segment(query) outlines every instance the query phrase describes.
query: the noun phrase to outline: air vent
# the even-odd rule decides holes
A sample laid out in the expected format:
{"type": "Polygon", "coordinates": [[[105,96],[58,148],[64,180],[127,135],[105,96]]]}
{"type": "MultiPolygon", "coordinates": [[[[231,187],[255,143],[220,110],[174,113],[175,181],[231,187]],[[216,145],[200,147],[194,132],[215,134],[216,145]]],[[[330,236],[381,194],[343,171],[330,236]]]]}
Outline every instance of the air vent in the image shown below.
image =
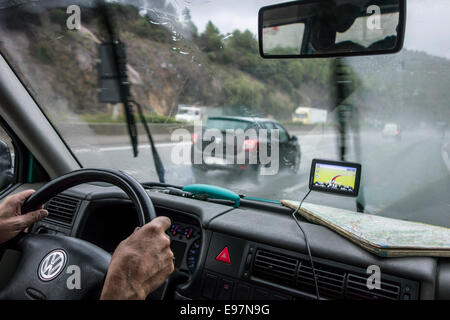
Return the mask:
{"type": "MultiPolygon", "coordinates": [[[[396,300],[401,298],[401,284],[403,280],[399,279],[399,283],[382,279],[381,284],[381,289],[376,289],[370,290],[367,286],[367,279],[368,275],[363,270],[358,274],[357,268],[340,264],[340,268],[330,261],[329,263],[320,258],[320,262],[314,259],[314,264],[319,290],[321,297],[332,299],[340,299],[344,298],[353,299],[374,300],[372,299],[396,300]]],[[[265,250],[259,249],[256,253],[253,264],[252,275],[256,278],[275,282],[277,284],[282,284],[305,293],[315,294],[315,286],[313,272],[308,258],[298,258],[265,250]]]]}
{"type": "Polygon", "coordinates": [[[282,255],[277,254],[263,250],[258,250],[256,254],[253,267],[253,271],[255,275],[258,275],[262,278],[273,280],[276,280],[281,283],[288,284],[292,284],[295,280],[296,275],[296,271],[298,267],[298,259],[292,258],[282,255]]]}
{"type": "MultiPolygon", "coordinates": [[[[313,294],[315,293],[315,288],[314,279],[310,263],[296,258],[271,252],[264,250],[257,250],[253,266],[253,275],[262,279],[273,280],[280,284],[285,284],[296,289],[313,294]]],[[[315,263],[315,269],[318,280],[319,291],[324,297],[331,298],[342,298],[343,294],[343,290],[345,273],[327,266],[315,263]]]]}
{"type": "Polygon", "coordinates": [[[46,219],[57,223],[66,226],[71,226],[73,221],[74,216],[77,210],[80,203],[80,200],[65,196],[58,195],[54,197],[47,202],[46,207],[49,213],[48,217],[46,219]]]}
{"type": "Polygon", "coordinates": [[[400,285],[391,282],[387,282],[386,280],[381,281],[380,289],[374,289],[370,290],[367,286],[367,276],[365,277],[360,276],[353,274],[349,274],[348,276],[346,292],[346,296],[351,299],[359,299],[364,300],[371,299],[396,300],[400,299],[401,288],[400,285]]]}
{"type": "MultiPolygon", "coordinates": [[[[345,277],[345,271],[315,262],[314,264],[319,290],[319,294],[324,297],[336,299],[343,298],[344,283],[345,277]]],[[[315,294],[315,285],[313,272],[309,261],[301,261],[301,263],[298,272],[297,283],[297,287],[303,291],[315,294]]]]}

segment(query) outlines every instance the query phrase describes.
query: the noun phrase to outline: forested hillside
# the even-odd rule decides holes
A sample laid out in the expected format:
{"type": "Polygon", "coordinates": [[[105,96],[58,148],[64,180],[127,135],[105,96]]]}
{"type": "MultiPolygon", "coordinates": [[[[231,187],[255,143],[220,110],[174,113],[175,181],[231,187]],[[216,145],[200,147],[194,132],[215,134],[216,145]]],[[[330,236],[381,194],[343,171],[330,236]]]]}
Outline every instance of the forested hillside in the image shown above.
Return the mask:
{"type": "MultiPolygon", "coordinates": [[[[329,97],[331,59],[287,60],[264,60],[259,56],[256,36],[247,30],[236,30],[230,34],[224,34],[211,21],[201,33],[198,29],[186,8],[180,15],[171,5],[159,0],[157,5],[165,10],[140,11],[135,7],[117,3],[112,6],[115,28],[120,38],[126,45],[133,97],[141,103],[147,111],[163,115],[173,116],[179,104],[194,104],[211,107],[219,107],[238,113],[245,109],[249,114],[269,116],[288,121],[297,105],[306,105],[328,108],[332,105],[329,97]]],[[[106,39],[104,22],[96,8],[82,8],[82,29],[67,31],[65,7],[44,12],[22,12],[20,18],[10,15],[6,23],[11,41],[25,30],[32,41],[20,43],[21,63],[20,68],[33,89],[39,97],[41,105],[59,103],[61,112],[71,110],[78,114],[103,113],[111,109],[109,105],[98,103],[97,46],[106,39]]],[[[384,121],[393,118],[401,118],[405,109],[413,109],[416,118],[408,121],[423,119],[434,121],[444,118],[450,118],[448,103],[450,99],[450,61],[423,53],[404,50],[400,54],[394,55],[349,59],[360,85],[353,97],[354,103],[361,108],[363,116],[384,121]],[[436,112],[430,112],[430,105],[436,112]]],[[[0,45],[4,47],[10,45],[7,41],[0,45]]]]}

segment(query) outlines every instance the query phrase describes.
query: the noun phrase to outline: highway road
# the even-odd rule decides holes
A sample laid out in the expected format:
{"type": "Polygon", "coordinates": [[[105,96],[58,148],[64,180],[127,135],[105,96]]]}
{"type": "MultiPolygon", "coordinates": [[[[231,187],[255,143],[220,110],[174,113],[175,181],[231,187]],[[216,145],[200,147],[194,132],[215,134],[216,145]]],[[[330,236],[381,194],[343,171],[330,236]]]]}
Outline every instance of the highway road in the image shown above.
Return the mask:
{"type": "MultiPolygon", "coordinates": [[[[360,201],[365,204],[368,213],[450,227],[450,163],[443,153],[443,145],[449,141],[434,131],[422,130],[403,132],[401,140],[383,138],[379,131],[369,130],[360,134],[360,153],[352,135],[349,139],[349,150],[347,160],[362,163],[362,185],[360,201]]],[[[191,143],[178,144],[171,142],[157,143],[157,147],[166,169],[166,182],[181,185],[193,183],[203,183],[222,186],[244,195],[277,200],[286,199],[299,200],[307,193],[311,159],[318,158],[334,160],[339,158],[336,134],[312,130],[308,132],[290,132],[297,135],[301,145],[302,157],[300,169],[297,175],[285,170],[274,176],[261,176],[257,182],[239,175],[224,171],[211,171],[195,177],[189,162],[178,164],[173,161],[173,152],[183,147],[189,152],[191,143]]],[[[137,158],[132,157],[131,147],[122,140],[121,144],[88,143],[74,148],[76,156],[85,167],[108,167],[119,168],[129,173],[141,181],[158,181],[149,147],[144,141],[140,146],[140,152],[137,158]]],[[[313,192],[306,201],[352,210],[356,208],[356,199],[313,192]]]]}

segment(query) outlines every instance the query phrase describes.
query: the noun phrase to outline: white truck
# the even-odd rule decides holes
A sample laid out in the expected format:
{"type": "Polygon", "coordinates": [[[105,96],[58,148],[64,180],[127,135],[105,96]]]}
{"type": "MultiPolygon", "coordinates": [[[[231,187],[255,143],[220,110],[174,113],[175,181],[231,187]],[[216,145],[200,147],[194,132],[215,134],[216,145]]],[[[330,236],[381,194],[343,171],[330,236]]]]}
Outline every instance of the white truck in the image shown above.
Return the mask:
{"type": "Polygon", "coordinates": [[[327,115],[328,111],[323,109],[314,108],[308,107],[298,107],[295,111],[292,118],[293,122],[301,123],[306,125],[309,124],[316,124],[325,123],[327,120],[327,115]]]}

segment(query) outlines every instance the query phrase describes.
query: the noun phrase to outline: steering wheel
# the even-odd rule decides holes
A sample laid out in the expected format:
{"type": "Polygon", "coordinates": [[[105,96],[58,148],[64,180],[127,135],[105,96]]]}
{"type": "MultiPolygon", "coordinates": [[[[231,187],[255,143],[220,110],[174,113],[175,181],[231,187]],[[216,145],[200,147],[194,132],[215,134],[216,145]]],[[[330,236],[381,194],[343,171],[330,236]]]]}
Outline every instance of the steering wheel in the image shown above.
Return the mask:
{"type": "MultiPolygon", "coordinates": [[[[56,235],[21,234],[3,245],[7,248],[14,249],[21,252],[21,259],[14,274],[6,285],[0,289],[0,299],[78,299],[98,298],[102,288],[111,258],[109,253],[95,245],[86,241],[72,237],[56,235]]],[[[150,198],[140,183],[130,176],[120,171],[108,169],[80,169],[54,179],[35,192],[22,206],[22,213],[29,212],[38,208],[60,192],[77,185],[90,182],[104,182],[112,184],[120,188],[127,194],[134,204],[138,213],[139,225],[142,226],[156,217],[155,210],[150,198]]]]}

